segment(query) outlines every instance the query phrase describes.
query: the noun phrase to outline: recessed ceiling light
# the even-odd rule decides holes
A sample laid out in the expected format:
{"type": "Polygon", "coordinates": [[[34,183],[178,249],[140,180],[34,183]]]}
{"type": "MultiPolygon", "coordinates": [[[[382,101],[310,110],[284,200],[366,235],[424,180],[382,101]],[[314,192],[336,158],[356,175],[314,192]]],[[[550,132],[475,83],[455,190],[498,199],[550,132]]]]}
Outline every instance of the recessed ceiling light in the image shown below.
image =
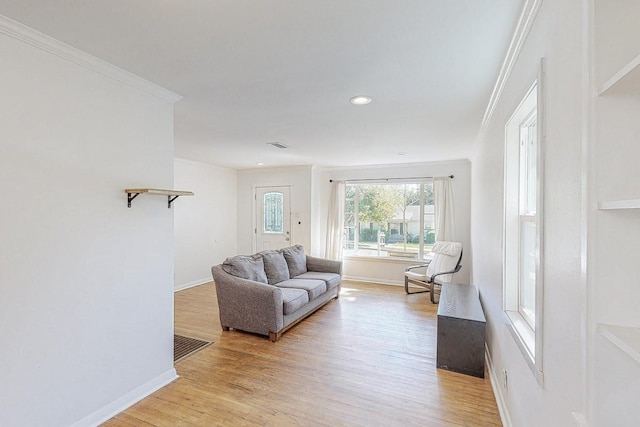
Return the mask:
{"type": "Polygon", "coordinates": [[[257,162],[256,164],[259,166],[263,166],[265,164],[262,162],[257,162]]]}
{"type": "Polygon", "coordinates": [[[368,104],[372,102],[372,98],[369,96],[363,95],[359,95],[351,98],[350,101],[353,105],[364,105],[368,104]]]}

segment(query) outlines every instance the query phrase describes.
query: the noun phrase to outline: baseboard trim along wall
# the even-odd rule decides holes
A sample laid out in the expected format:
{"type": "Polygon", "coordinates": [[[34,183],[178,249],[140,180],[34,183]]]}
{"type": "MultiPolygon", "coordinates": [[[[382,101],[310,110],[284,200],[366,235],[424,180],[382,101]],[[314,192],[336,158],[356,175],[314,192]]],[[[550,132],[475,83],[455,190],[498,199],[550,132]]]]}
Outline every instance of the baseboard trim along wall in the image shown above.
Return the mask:
{"type": "Polygon", "coordinates": [[[342,277],[343,281],[349,281],[362,282],[379,284],[386,285],[400,286],[404,286],[404,283],[382,279],[364,277],[352,276],[345,275],[342,277]]]}
{"type": "Polygon", "coordinates": [[[175,292],[198,286],[212,281],[213,279],[210,277],[206,277],[208,278],[205,278],[190,282],[174,286],[174,292],[175,292]]]}
{"type": "Polygon", "coordinates": [[[171,368],[163,374],[140,386],[97,411],[73,424],[72,427],[92,427],[97,426],[123,411],[178,378],[175,368],[171,368]]]}
{"type": "Polygon", "coordinates": [[[489,350],[485,342],[485,354],[486,364],[497,405],[502,423],[504,427],[512,427],[513,425],[511,421],[502,390],[501,383],[492,363],[492,361],[489,350]]]}

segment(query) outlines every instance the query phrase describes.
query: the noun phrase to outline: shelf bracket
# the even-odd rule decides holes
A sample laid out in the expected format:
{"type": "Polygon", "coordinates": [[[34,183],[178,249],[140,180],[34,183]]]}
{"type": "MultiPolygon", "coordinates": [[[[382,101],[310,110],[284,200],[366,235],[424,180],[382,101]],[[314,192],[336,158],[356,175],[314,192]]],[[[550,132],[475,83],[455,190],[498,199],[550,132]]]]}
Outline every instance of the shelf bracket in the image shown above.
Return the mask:
{"type": "Polygon", "coordinates": [[[133,200],[141,193],[127,193],[128,197],[128,208],[131,208],[131,204],[132,200],[133,200]]]}
{"type": "Polygon", "coordinates": [[[173,196],[168,195],[168,207],[170,210],[172,202],[178,198],[180,196],[178,195],[173,196]]]}
{"type": "Polygon", "coordinates": [[[193,196],[194,192],[188,191],[169,190],[163,189],[141,188],[130,188],[124,190],[128,196],[128,207],[131,208],[131,204],[132,200],[136,198],[139,194],[143,194],[160,195],[167,196],[168,203],[167,204],[169,209],[171,208],[172,202],[180,196],[193,196]]]}

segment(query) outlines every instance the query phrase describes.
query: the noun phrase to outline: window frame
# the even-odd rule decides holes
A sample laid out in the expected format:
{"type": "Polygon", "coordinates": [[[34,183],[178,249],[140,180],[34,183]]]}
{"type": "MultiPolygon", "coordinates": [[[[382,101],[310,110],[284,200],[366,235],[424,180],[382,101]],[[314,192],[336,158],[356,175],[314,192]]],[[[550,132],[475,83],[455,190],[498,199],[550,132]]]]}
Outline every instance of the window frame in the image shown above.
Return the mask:
{"type": "MultiPolygon", "coordinates": [[[[528,146],[530,134],[523,136],[523,129],[529,130],[534,122],[536,123],[536,132],[537,134],[537,106],[532,106],[526,117],[519,125],[519,195],[519,249],[520,253],[518,270],[519,274],[518,295],[518,311],[522,317],[535,333],[535,311],[533,314],[523,306],[524,285],[522,276],[524,267],[523,260],[525,251],[523,235],[524,224],[533,224],[536,228],[536,236],[538,228],[536,211],[537,205],[537,200],[534,201],[535,204],[533,212],[529,205],[531,197],[530,191],[531,189],[532,173],[530,162],[531,151],[528,146]]],[[[537,181],[537,153],[538,143],[536,134],[536,174],[534,177],[537,181]]],[[[537,183],[536,181],[535,186],[536,200],[538,192],[537,183]]],[[[538,272],[536,266],[535,271],[537,281],[538,272]]]]}
{"type": "Polygon", "coordinates": [[[543,345],[544,241],[543,213],[544,189],[544,90],[544,60],[541,60],[537,78],[505,125],[504,189],[503,280],[503,302],[504,320],[536,379],[539,385],[543,387],[543,345]],[[522,312],[520,301],[521,294],[520,273],[522,256],[521,227],[524,222],[535,223],[536,228],[535,247],[535,315],[533,319],[522,312]],[[520,154],[521,139],[520,128],[532,119],[534,114],[536,118],[536,204],[534,213],[525,212],[524,206],[526,202],[521,199],[524,183],[522,179],[523,160],[520,154]]]}
{"type": "Polygon", "coordinates": [[[284,209],[284,193],[281,191],[271,191],[263,194],[262,201],[263,206],[262,231],[265,234],[273,234],[280,235],[284,233],[285,224],[284,223],[285,216],[284,209]],[[274,216],[273,208],[273,204],[278,208],[278,212],[275,214],[275,218],[271,218],[272,222],[267,220],[267,215],[274,216]],[[268,222],[272,225],[276,224],[280,226],[279,229],[267,229],[268,222]],[[277,202],[274,203],[274,200],[267,200],[268,197],[272,198],[277,195],[277,202]]]}
{"type": "MultiPolygon", "coordinates": [[[[425,243],[424,235],[425,221],[425,212],[426,186],[429,185],[433,186],[433,178],[410,178],[406,179],[402,178],[381,178],[379,179],[372,179],[347,181],[346,186],[387,185],[418,185],[421,191],[419,193],[420,217],[418,226],[421,231],[418,235],[418,252],[415,258],[407,258],[403,257],[386,255],[386,256],[371,254],[358,254],[357,251],[359,247],[359,227],[357,227],[357,220],[359,212],[358,199],[358,194],[357,190],[351,200],[348,196],[348,191],[345,191],[345,207],[351,202],[354,204],[353,213],[356,226],[354,227],[354,249],[347,249],[345,240],[343,250],[345,259],[370,259],[411,262],[423,262],[427,259],[425,257],[430,251],[424,246],[430,247],[431,244],[425,243]]],[[[345,217],[345,223],[344,227],[346,232],[350,225],[345,217]]],[[[433,214],[435,219],[435,211],[433,214]]]]}

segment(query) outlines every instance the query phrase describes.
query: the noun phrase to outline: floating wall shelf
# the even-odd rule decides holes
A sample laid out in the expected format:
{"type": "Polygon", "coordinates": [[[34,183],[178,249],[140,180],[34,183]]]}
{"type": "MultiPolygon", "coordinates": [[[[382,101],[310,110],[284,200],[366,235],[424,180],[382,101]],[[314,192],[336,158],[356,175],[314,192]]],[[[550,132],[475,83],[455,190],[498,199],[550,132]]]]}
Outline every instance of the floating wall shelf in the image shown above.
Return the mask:
{"type": "Polygon", "coordinates": [[[607,339],[636,361],[636,362],[640,363],[640,328],[605,324],[599,324],[599,332],[607,339]]]}
{"type": "Polygon", "coordinates": [[[623,67],[604,83],[599,92],[600,96],[609,92],[613,92],[618,91],[623,92],[636,90],[640,90],[640,55],[638,55],[623,67]]]}
{"type": "Polygon", "coordinates": [[[169,190],[161,189],[141,188],[136,189],[124,189],[128,196],[127,200],[128,206],[130,209],[132,200],[136,198],[139,195],[144,193],[148,194],[161,195],[166,195],[168,199],[168,208],[172,208],[171,207],[172,202],[180,196],[192,196],[195,194],[190,191],[185,191],[169,190]]]}
{"type": "Polygon", "coordinates": [[[632,199],[630,200],[624,200],[604,201],[598,203],[598,209],[601,210],[627,209],[640,209],[640,199],[632,199]]]}

